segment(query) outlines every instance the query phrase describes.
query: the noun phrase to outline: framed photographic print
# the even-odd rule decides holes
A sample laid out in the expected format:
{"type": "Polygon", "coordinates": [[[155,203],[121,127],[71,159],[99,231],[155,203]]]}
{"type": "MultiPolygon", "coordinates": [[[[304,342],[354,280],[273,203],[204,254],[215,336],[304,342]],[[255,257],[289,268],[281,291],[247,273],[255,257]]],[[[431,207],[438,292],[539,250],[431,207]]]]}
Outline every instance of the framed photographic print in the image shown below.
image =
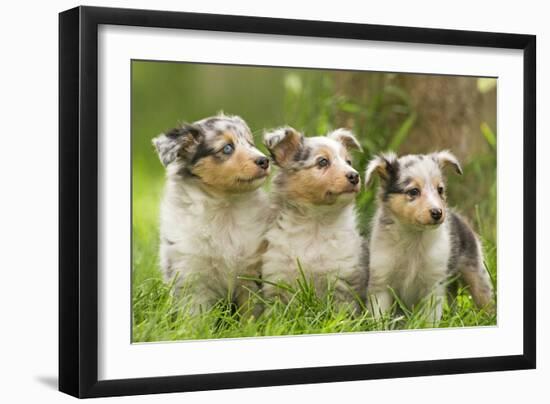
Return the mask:
{"type": "Polygon", "coordinates": [[[525,35],[157,11],[80,7],[60,13],[60,134],[60,262],[59,389],[78,398],[522,369],[535,368],[535,98],[536,37],[525,35]]]}

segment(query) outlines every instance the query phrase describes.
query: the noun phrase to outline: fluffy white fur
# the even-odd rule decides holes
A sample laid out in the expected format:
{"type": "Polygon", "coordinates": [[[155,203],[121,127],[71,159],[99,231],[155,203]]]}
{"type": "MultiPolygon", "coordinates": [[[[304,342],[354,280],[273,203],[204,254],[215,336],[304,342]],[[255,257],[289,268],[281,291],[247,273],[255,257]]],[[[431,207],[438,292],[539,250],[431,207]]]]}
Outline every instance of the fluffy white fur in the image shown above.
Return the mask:
{"type": "Polygon", "coordinates": [[[401,225],[397,222],[385,225],[382,216],[382,210],[378,210],[373,221],[374,225],[372,231],[369,245],[370,257],[367,307],[377,317],[389,310],[394,300],[393,295],[388,286],[392,289],[407,306],[411,307],[426,298],[432,300],[426,304],[432,310],[428,319],[433,322],[437,322],[441,317],[443,300],[446,293],[447,266],[451,253],[450,233],[447,221],[437,228],[420,230],[401,225]]]}
{"type": "MultiPolygon", "coordinates": [[[[307,278],[312,280],[318,292],[326,291],[327,281],[334,282],[335,296],[340,303],[349,302],[355,304],[350,295],[350,290],[355,292],[360,299],[361,288],[364,284],[366,275],[361,260],[362,240],[357,229],[356,217],[353,206],[346,206],[340,211],[335,211],[334,207],[318,207],[314,209],[301,209],[291,205],[280,206],[280,211],[276,220],[266,234],[268,248],[263,257],[262,279],[272,282],[285,282],[293,285],[299,276],[298,259],[307,278]]],[[[282,290],[270,284],[264,284],[264,294],[268,297],[283,294],[282,290]]]]}
{"type": "Polygon", "coordinates": [[[176,287],[192,287],[192,311],[207,308],[221,298],[232,296],[239,305],[243,305],[248,297],[245,288],[257,290],[256,283],[239,279],[240,276],[260,278],[260,247],[267,225],[268,200],[262,189],[223,198],[208,195],[195,185],[172,179],[168,177],[161,209],[161,222],[160,233],[163,240],[160,251],[161,267],[166,269],[164,275],[167,282],[177,275],[176,287]]]}

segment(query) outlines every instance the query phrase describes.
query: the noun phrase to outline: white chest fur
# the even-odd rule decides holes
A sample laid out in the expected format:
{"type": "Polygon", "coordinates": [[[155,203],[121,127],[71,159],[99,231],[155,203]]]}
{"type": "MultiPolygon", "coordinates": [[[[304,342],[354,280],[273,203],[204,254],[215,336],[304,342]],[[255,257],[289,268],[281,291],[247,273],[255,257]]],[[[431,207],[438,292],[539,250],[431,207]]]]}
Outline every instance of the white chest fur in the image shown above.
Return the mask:
{"type": "Polygon", "coordinates": [[[243,274],[259,260],[259,249],[267,224],[268,201],[262,190],[257,190],[247,194],[223,199],[207,195],[200,190],[177,183],[168,183],[161,209],[161,259],[166,278],[171,278],[177,271],[183,279],[190,275],[198,275],[208,283],[208,288],[222,293],[234,287],[237,276],[243,274]]]}
{"type": "Polygon", "coordinates": [[[411,306],[432,292],[447,277],[447,267],[451,251],[450,233],[446,222],[437,228],[424,230],[412,229],[406,229],[395,223],[386,225],[379,223],[374,226],[370,242],[370,269],[369,294],[391,287],[399,297],[406,305],[411,306]]]}
{"type": "Polygon", "coordinates": [[[280,210],[278,217],[266,234],[268,248],[263,258],[262,277],[273,282],[282,281],[292,283],[299,277],[298,260],[306,274],[316,280],[322,279],[332,275],[339,279],[354,281],[358,276],[357,272],[361,270],[360,265],[361,238],[357,230],[354,209],[352,205],[343,208],[337,215],[310,214],[288,209],[280,210]]]}

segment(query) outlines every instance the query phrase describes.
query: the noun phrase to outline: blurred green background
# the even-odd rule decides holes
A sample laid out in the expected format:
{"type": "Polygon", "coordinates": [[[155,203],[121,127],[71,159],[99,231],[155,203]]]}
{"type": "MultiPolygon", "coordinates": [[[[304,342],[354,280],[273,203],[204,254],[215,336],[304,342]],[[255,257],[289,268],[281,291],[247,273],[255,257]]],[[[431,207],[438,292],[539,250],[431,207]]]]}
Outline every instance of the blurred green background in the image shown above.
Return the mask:
{"type": "MultiPolygon", "coordinates": [[[[192,122],[222,111],[240,116],[247,122],[255,137],[256,143],[262,150],[261,139],[264,130],[283,125],[290,125],[310,136],[322,134],[339,127],[347,127],[356,134],[364,150],[354,154],[354,165],[362,174],[366,163],[375,153],[390,150],[400,153],[427,153],[441,149],[450,149],[463,163],[464,175],[460,177],[449,172],[449,204],[464,213],[481,236],[487,253],[488,266],[495,281],[496,273],[496,79],[452,76],[240,66],[147,61],[132,61],[133,240],[133,289],[136,294],[147,282],[161,278],[157,266],[158,230],[158,207],[162,192],[164,171],[151,144],[151,139],[160,133],[174,127],[180,122],[192,122]]],[[[357,199],[361,228],[365,233],[374,208],[374,189],[362,190],[357,199]]]]}

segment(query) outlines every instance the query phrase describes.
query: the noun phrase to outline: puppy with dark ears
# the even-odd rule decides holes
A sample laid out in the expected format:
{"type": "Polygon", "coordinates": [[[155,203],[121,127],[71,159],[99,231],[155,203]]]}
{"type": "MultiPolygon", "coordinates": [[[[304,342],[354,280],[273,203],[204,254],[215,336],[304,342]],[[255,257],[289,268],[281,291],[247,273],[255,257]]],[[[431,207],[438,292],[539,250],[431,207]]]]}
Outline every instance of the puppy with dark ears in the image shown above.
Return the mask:
{"type": "Polygon", "coordinates": [[[460,274],[467,285],[477,306],[492,310],[492,284],[483,263],[483,253],[479,238],[461,215],[447,207],[446,187],[443,169],[450,166],[458,174],[462,174],[462,169],[456,157],[447,150],[425,155],[409,155],[398,157],[393,153],[378,155],[371,160],[366,170],[365,180],[367,187],[377,175],[380,179],[378,194],[378,207],[372,223],[372,231],[369,244],[369,257],[368,308],[376,318],[389,310],[393,302],[393,292],[410,308],[429,298],[428,321],[436,325],[441,317],[448,278],[460,274]]]}
{"type": "Polygon", "coordinates": [[[362,240],[358,232],[353,200],[360,189],[360,176],[352,166],[350,154],[351,149],[361,149],[359,144],[352,133],[345,129],[338,129],[324,136],[307,137],[289,126],[265,133],[264,142],[279,170],[272,183],[272,198],[277,214],[266,235],[267,249],[263,256],[262,278],[266,281],[263,285],[263,294],[269,298],[278,297],[287,302],[290,295],[276,283],[294,284],[300,276],[299,263],[306,276],[314,285],[319,295],[323,295],[330,286],[334,288],[337,303],[349,305],[356,310],[360,305],[357,300],[363,298],[366,284],[366,272],[361,259],[362,249],[362,240]]]}
{"type": "Polygon", "coordinates": [[[240,117],[221,114],[189,124],[184,124],[153,139],[153,143],[161,161],[166,169],[166,182],[160,217],[160,264],[166,282],[175,281],[176,293],[186,292],[186,301],[193,313],[210,308],[217,301],[228,297],[244,311],[249,309],[248,304],[249,293],[259,290],[255,282],[242,277],[256,278],[260,277],[261,248],[262,238],[267,227],[268,198],[259,187],[265,182],[270,170],[269,159],[254,146],[252,134],[246,123],[240,117]]]}

